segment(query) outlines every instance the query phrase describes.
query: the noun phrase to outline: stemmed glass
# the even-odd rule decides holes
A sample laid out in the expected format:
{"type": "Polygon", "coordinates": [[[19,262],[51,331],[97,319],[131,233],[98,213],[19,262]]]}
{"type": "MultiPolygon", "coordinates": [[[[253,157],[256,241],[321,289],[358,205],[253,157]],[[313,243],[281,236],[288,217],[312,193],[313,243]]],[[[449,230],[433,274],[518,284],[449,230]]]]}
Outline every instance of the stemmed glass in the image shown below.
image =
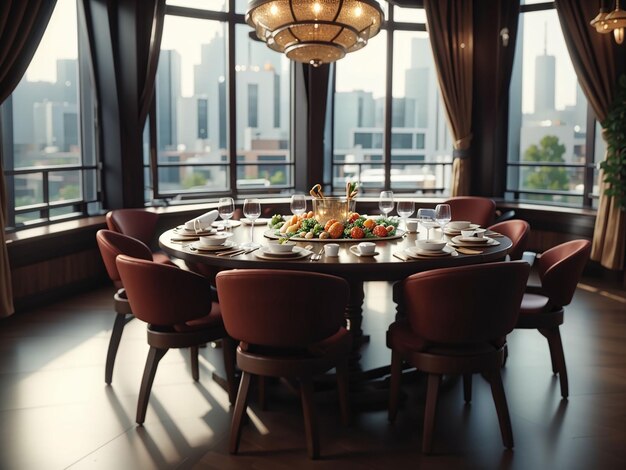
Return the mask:
{"type": "Polygon", "coordinates": [[[389,213],[393,211],[394,206],[393,191],[381,191],[379,198],[379,208],[386,218],[389,213]]]}
{"type": "Polygon", "coordinates": [[[291,196],[290,208],[291,212],[295,215],[300,215],[307,211],[306,210],[307,204],[305,196],[301,194],[295,194],[291,196]]]}
{"type": "Polygon", "coordinates": [[[254,223],[257,218],[261,215],[261,204],[259,199],[245,199],[243,207],[243,213],[246,218],[250,221],[250,241],[242,245],[243,247],[248,248],[257,248],[261,246],[257,243],[255,243],[253,238],[254,230],[254,223]]]}
{"type": "Polygon", "coordinates": [[[415,205],[414,201],[410,201],[402,200],[403,201],[398,201],[397,206],[397,213],[402,219],[404,223],[405,230],[407,230],[407,218],[411,216],[415,210],[415,205]]]}
{"type": "Polygon", "coordinates": [[[233,198],[229,197],[224,197],[219,199],[218,206],[218,211],[221,218],[225,221],[224,226],[225,230],[226,229],[230,228],[230,224],[229,219],[233,216],[235,208],[235,204],[233,198]]]}
{"type": "Polygon", "coordinates": [[[450,222],[451,218],[451,209],[449,204],[438,204],[435,209],[435,219],[438,224],[441,228],[442,232],[442,238],[443,240],[445,230],[445,226],[450,222]]]}
{"type": "Polygon", "coordinates": [[[418,210],[417,216],[420,222],[427,230],[427,235],[426,239],[429,240],[430,238],[430,229],[435,227],[438,225],[435,219],[435,209],[428,209],[422,208],[418,210]]]}

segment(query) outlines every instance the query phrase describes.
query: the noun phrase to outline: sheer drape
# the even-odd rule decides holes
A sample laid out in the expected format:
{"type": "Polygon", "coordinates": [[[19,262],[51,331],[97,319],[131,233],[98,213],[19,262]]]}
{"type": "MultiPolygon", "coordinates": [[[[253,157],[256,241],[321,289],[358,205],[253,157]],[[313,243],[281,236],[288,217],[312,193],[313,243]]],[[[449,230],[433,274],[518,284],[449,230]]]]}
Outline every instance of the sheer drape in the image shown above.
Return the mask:
{"type": "Polygon", "coordinates": [[[425,0],[424,4],[427,17],[429,35],[440,86],[448,120],[454,141],[454,156],[451,191],[452,196],[465,195],[469,194],[469,159],[471,155],[471,144],[472,138],[471,127],[473,80],[473,13],[472,0],[425,0]]]}
{"type": "MultiPolygon", "coordinates": [[[[56,0],[18,0],[2,2],[0,9],[0,104],[9,97],[22,78],[41,40],[56,4],[56,0]]],[[[12,294],[11,275],[5,237],[6,207],[7,203],[5,183],[3,169],[0,163],[0,195],[1,199],[0,212],[0,318],[11,315],[14,311],[12,294]]],[[[2,152],[2,146],[0,141],[0,152],[2,152]]]]}
{"type": "MultiPolygon", "coordinates": [[[[612,101],[619,71],[625,65],[626,52],[614,43],[612,34],[599,34],[588,23],[598,13],[598,2],[586,0],[556,0],[556,6],[566,43],[580,84],[597,118],[601,122],[605,119],[612,101]]],[[[609,269],[622,269],[624,265],[626,228],[626,212],[619,209],[614,199],[604,195],[605,185],[602,172],[599,177],[600,199],[596,219],[591,258],[609,269]]]]}

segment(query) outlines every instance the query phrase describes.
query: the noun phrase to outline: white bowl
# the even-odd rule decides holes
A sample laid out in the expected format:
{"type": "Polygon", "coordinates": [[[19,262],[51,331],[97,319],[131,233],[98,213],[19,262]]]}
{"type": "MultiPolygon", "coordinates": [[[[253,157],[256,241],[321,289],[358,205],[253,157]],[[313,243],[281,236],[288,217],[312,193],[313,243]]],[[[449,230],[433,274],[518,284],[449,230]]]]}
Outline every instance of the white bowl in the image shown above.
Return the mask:
{"type": "Polygon", "coordinates": [[[416,240],[415,245],[420,249],[428,251],[440,251],[446,246],[447,242],[438,240],[416,240]]]}
{"type": "Polygon", "coordinates": [[[205,246],[216,246],[224,244],[227,239],[229,238],[234,234],[231,232],[219,232],[214,235],[206,236],[199,236],[199,244],[205,246]]]}
{"type": "Polygon", "coordinates": [[[461,234],[463,238],[469,238],[474,237],[476,233],[475,230],[471,229],[466,229],[468,230],[461,230],[461,234]]]}
{"type": "Polygon", "coordinates": [[[268,244],[269,251],[276,253],[287,253],[293,251],[294,245],[295,247],[295,242],[290,241],[286,241],[282,243],[275,242],[277,243],[272,243],[268,244]]]}
{"type": "Polygon", "coordinates": [[[450,221],[447,225],[450,229],[457,230],[463,230],[469,228],[471,224],[470,221],[450,221]]]}

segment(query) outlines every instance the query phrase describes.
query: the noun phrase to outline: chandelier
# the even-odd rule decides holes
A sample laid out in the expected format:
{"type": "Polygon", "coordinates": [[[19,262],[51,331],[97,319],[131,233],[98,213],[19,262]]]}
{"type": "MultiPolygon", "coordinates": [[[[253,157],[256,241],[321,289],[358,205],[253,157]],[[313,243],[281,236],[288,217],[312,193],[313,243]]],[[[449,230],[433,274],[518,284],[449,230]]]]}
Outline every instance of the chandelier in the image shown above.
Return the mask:
{"type": "Polygon", "coordinates": [[[375,0],[252,0],[245,15],[246,21],[255,31],[258,38],[266,43],[269,48],[282,53],[292,60],[317,66],[321,64],[333,62],[342,58],[348,53],[361,49],[379,32],[384,16],[380,7],[375,0]]]}
{"type": "Polygon", "coordinates": [[[590,23],[600,34],[607,34],[613,32],[616,43],[621,44],[623,43],[626,29],[626,11],[620,8],[620,0],[616,0],[615,9],[609,12],[604,7],[602,1],[601,4],[600,11],[598,14],[590,23]]]}

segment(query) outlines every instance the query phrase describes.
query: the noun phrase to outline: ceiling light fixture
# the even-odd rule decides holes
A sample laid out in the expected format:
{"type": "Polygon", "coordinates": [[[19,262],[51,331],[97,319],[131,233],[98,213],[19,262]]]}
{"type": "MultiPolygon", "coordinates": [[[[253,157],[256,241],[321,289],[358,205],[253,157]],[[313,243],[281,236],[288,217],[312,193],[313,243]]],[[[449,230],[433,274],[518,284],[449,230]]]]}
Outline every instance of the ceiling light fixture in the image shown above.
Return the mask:
{"type": "Polygon", "coordinates": [[[626,11],[620,8],[620,0],[616,0],[615,9],[609,12],[607,12],[602,0],[599,13],[590,23],[599,33],[604,34],[613,33],[616,43],[621,45],[624,41],[626,26],[626,11]]]}
{"type": "Polygon", "coordinates": [[[249,5],[245,18],[247,23],[254,29],[258,38],[266,43],[269,48],[282,53],[292,60],[317,66],[339,60],[349,53],[363,48],[370,38],[374,37],[380,30],[384,17],[383,11],[375,0],[252,0],[249,5]]]}

